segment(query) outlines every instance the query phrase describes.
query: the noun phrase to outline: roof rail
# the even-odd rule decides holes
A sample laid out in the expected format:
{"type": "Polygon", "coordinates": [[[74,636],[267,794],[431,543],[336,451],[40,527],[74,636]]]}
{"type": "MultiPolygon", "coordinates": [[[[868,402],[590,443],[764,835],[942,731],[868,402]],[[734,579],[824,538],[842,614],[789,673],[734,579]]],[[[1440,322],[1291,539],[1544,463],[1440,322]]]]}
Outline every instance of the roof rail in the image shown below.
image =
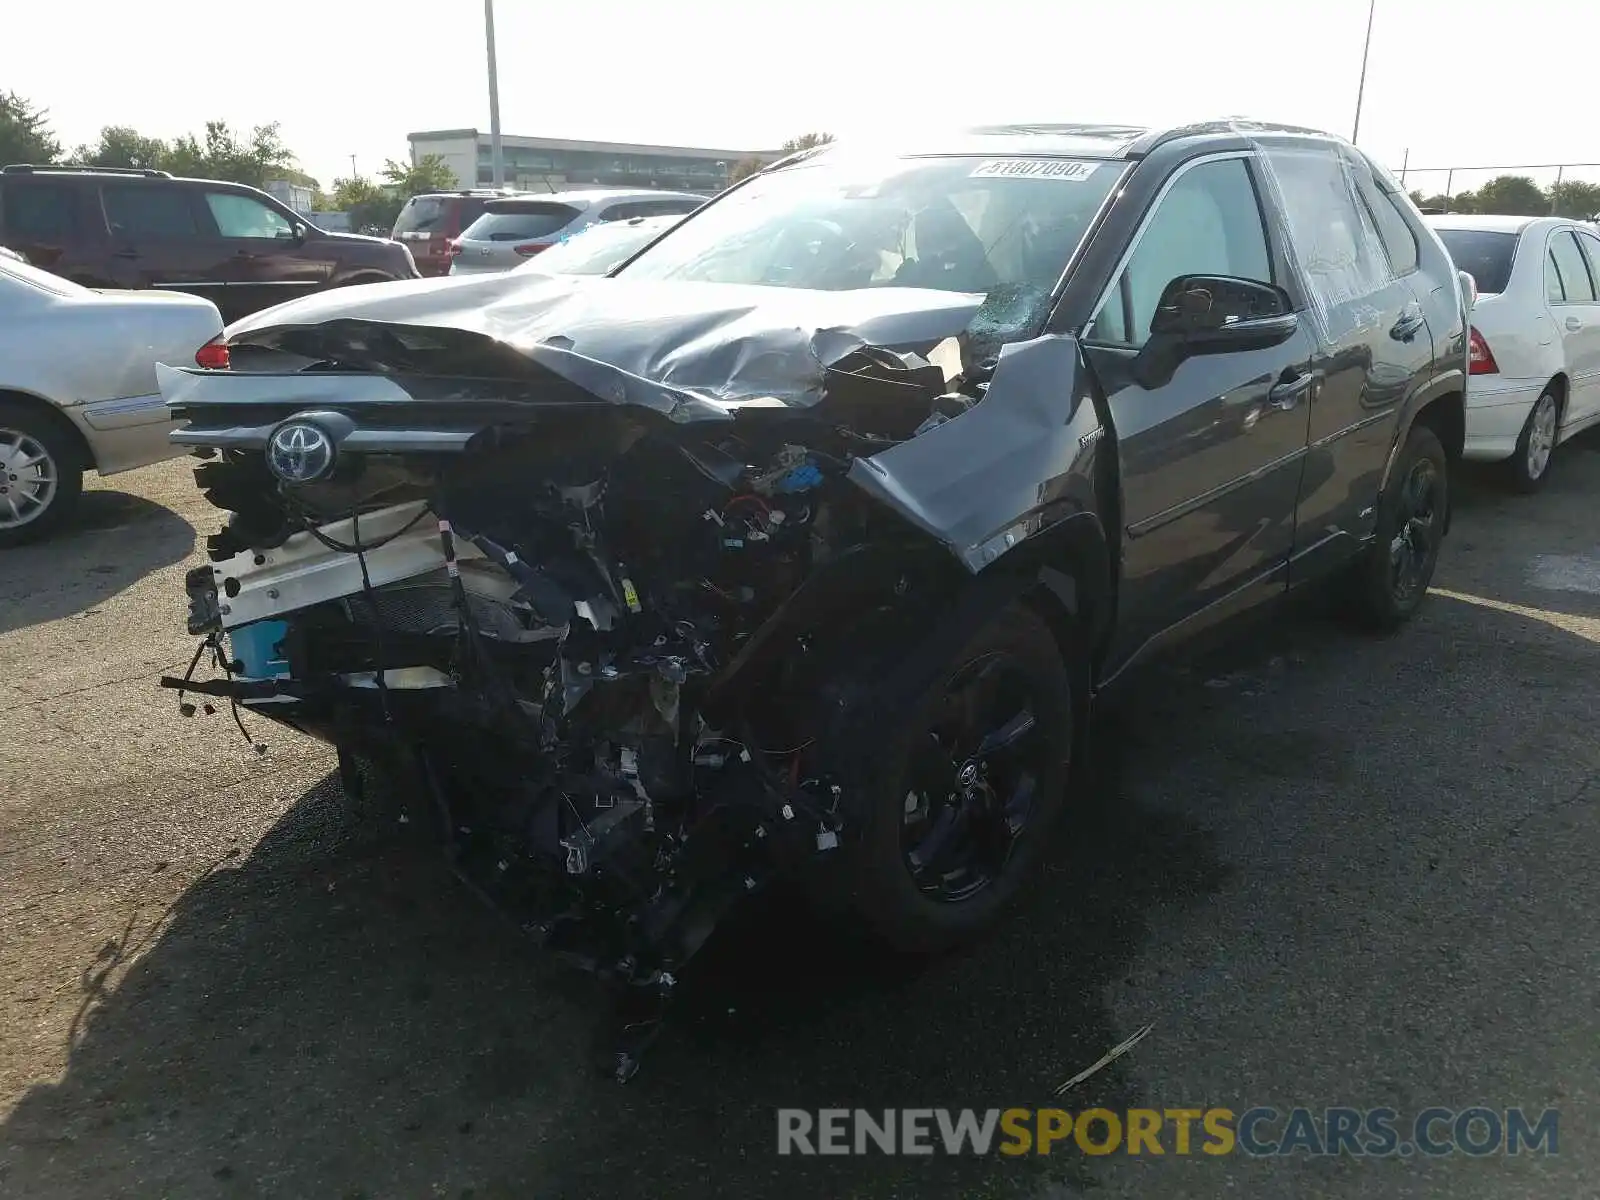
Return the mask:
{"type": "Polygon", "coordinates": [[[1344,141],[1339,135],[1313,128],[1237,117],[1201,121],[1152,131],[1136,143],[1138,153],[1147,153],[1164,143],[1186,137],[1194,136],[1235,134],[1247,137],[1257,135],[1281,135],[1313,137],[1335,141],[1344,141]]]}
{"type": "Polygon", "coordinates": [[[0,167],[0,174],[69,173],[104,174],[156,178],[173,178],[169,172],[148,168],[132,168],[102,167],[72,164],[10,164],[0,167]]]}

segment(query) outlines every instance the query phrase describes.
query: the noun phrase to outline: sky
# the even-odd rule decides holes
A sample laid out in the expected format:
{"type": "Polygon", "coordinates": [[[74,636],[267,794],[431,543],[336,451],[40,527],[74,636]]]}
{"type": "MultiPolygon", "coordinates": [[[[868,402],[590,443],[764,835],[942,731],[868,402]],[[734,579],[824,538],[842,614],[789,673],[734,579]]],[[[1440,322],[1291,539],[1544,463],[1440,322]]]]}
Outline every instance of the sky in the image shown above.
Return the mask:
{"type": "MultiPolygon", "coordinates": [[[[1238,115],[1305,125],[1351,136],[1369,0],[1119,0],[1091,4],[1044,0],[812,0],[736,6],[731,0],[614,0],[601,8],[524,0],[495,0],[502,132],[511,134],[754,150],[812,130],[880,136],[901,124],[1082,121],[1147,125],[1238,115]]],[[[0,86],[47,108],[56,136],[69,148],[95,139],[101,125],[120,123],[163,138],[201,130],[207,118],[244,128],[275,120],[305,170],[328,186],[336,175],[375,173],[385,158],[406,159],[408,131],[489,126],[482,4],[477,0],[326,0],[310,5],[239,4],[236,0],[53,0],[46,4],[10,4],[0,24],[0,86]]],[[[1482,0],[1377,0],[1358,143],[1424,193],[1443,190],[1446,175],[1416,168],[1600,161],[1590,48],[1600,43],[1600,7],[1580,0],[1527,0],[1491,7],[1482,0]],[[1562,46],[1581,48],[1563,69],[1562,46]]],[[[1456,174],[1457,192],[1489,178],[1479,172],[1456,174]]],[[[1600,180],[1597,166],[1567,175],[1600,180]]],[[[1555,171],[1528,171],[1545,184],[1555,171]]]]}

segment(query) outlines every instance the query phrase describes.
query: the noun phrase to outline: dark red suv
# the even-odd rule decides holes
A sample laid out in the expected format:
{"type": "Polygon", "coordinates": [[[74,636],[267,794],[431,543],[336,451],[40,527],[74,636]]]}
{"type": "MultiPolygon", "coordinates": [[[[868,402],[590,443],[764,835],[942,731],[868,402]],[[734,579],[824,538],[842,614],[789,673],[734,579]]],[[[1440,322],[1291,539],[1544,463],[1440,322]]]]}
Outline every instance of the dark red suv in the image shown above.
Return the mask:
{"type": "Polygon", "coordinates": [[[323,288],[418,277],[418,272],[408,248],[392,240],[323,231],[265,192],[235,183],[177,178],[160,171],[22,165],[0,168],[0,241],[25,255],[31,263],[91,288],[162,289],[195,293],[213,301],[227,321],[323,288]]]}
{"type": "Polygon", "coordinates": [[[390,237],[406,245],[423,275],[436,276],[449,274],[451,266],[450,243],[484,212],[486,201],[517,194],[513,189],[475,189],[455,192],[426,194],[410,197],[398,215],[390,237]]]}

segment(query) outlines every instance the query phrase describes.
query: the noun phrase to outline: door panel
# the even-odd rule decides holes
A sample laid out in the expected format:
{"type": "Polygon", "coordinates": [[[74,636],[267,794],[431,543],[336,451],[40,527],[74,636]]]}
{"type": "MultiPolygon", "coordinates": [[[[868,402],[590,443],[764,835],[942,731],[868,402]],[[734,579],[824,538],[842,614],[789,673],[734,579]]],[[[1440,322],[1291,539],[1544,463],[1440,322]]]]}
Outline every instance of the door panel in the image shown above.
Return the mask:
{"type": "Polygon", "coordinates": [[[318,253],[318,239],[297,240],[291,219],[253,197],[228,191],[206,191],[203,195],[205,215],[222,248],[221,274],[227,286],[225,318],[229,320],[308,294],[325,285],[334,270],[331,255],[318,253]]]}
{"type": "Polygon", "coordinates": [[[1283,591],[1306,443],[1309,394],[1295,394],[1292,384],[1306,374],[1315,343],[1303,326],[1287,344],[1262,351],[1193,357],[1182,363],[1166,385],[1148,390],[1130,378],[1128,352],[1090,346],[1085,353],[1106,390],[1116,434],[1123,503],[1123,559],[1116,656],[1134,653],[1145,641],[1217,604],[1244,607],[1283,591]]]}
{"type": "Polygon", "coordinates": [[[224,288],[219,262],[223,249],[204,227],[191,202],[191,193],[182,188],[143,182],[109,182],[101,185],[101,197],[110,240],[111,273],[118,287],[178,290],[203,296],[221,307],[224,288]]]}
{"type": "Polygon", "coordinates": [[[1106,398],[1116,442],[1122,497],[1122,577],[1113,660],[1123,660],[1153,638],[1196,621],[1202,613],[1240,608],[1283,589],[1306,437],[1312,340],[1303,326],[1285,342],[1269,349],[1188,356],[1164,382],[1146,386],[1134,378],[1134,363],[1147,342],[1160,295],[1171,279],[1188,274],[1224,275],[1277,284],[1276,269],[1247,159],[1243,154],[1199,160],[1180,168],[1162,192],[1083,337],[1085,355],[1106,398]]]}
{"type": "Polygon", "coordinates": [[[1595,254],[1600,251],[1600,239],[1577,230],[1560,230],[1549,235],[1549,256],[1558,274],[1562,298],[1557,300],[1552,292],[1551,309],[1562,343],[1571,387],[1563,425],[1570,427],[1586,424],[1600,413],[1600,303],[1597,299],[1597,281],[1590,269],[1595,254]]]}
{"type": "Polygon", "coordinates": [[[1402,407],[1408,395],[1430,377],[1434,349],[1421,301],[1408,280],[1417,277],[1416,245],[1404,225],[1384,220],[1391,246],[1386,243],[1372,205],[1378,200],[1369,169],[1358,158],[1330,147],[1275,148],[1267,154],[1303,281],[1312,300],[1317,342],[1313,366],[1323,382],[1309,409],[1309,444],[1299,502],[1293,577],[1316,575],[1355,551],[1375,526],[1377,500],[1402,407]]]}

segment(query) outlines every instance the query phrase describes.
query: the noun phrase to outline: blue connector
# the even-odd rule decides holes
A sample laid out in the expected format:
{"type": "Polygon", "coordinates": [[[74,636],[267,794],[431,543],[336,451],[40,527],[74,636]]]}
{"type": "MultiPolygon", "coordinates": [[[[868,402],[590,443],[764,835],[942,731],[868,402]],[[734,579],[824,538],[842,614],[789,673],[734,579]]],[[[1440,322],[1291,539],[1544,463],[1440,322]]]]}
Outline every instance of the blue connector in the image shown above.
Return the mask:
{"type": "Polygon", "coordinates": [[[792,494],[807,491],[819,486],[823,480],[822,473],[815,463],[809,460],[785,474],[773,487],[774,492],[781,494],[792,494]]]}

